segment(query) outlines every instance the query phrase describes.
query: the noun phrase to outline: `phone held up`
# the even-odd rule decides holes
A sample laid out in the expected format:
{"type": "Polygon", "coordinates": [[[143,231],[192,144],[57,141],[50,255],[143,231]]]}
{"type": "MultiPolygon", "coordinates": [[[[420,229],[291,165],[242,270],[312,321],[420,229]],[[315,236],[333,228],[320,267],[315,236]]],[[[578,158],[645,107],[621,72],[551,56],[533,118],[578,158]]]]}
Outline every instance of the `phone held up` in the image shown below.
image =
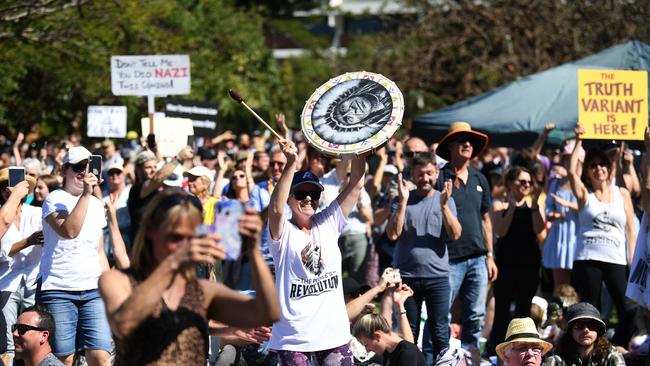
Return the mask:
{"type": "Polygon", "coordinates": [[[102,156],[100,155],[91,155],[89,161],[89,172],[95,175],[98,179],[101,178],[102,164],[102,156]]]}
{"type": "Polygon", "coordinates": [[[8,181],[8,187],[14,187],[19,183],[25,180],[25,168],[23,167],[9,167],[8,174],[9,174],[8,181]]]}

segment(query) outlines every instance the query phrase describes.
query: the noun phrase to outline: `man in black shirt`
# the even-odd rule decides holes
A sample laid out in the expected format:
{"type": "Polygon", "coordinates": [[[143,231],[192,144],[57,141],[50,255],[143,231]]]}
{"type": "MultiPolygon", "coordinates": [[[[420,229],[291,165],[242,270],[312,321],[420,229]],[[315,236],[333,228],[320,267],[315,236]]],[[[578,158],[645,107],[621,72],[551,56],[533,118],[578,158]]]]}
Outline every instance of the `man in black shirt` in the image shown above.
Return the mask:
{"type": "Polygon", "coordinates": [[[448,242],[450,270],[450,301],[452,305],[457,295],[461,306],[462,332],[461,341],[463,348],[471,352],[473,363],[478,365],[480,361],[479,343],[485,312],[487,283],[496,280],[497,268],[493,257],[492,238],[492,224],[489,216],[490,202],[490,190],[488,182],[484,175],[470,166],[470,161],[481,153],[487,145],[488,135],[472,130],[468,122],[454,122],[450,126],[448,134],[440,141],[436,154],[449,162],[441,169],[435,189],[442,188],[446,180],[452,180],[452,196],[456,204],[457,215],[462,227],[462,233],[460,239],[448,242]]]}

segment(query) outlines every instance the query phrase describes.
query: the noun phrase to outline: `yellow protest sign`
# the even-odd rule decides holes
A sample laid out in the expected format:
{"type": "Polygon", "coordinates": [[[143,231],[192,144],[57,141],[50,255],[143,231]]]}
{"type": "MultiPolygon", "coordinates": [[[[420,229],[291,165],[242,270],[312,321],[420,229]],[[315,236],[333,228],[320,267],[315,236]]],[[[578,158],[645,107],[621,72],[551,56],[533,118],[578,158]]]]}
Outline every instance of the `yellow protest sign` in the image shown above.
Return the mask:
{"type": "Polygon", "coordinates": [[[648,124],[648,80],[646,71],[594,70],[578,70],[578,119],[585,127],[587,131],[583,138],[588,139],[643,140],[644,129],[648,124]]]}

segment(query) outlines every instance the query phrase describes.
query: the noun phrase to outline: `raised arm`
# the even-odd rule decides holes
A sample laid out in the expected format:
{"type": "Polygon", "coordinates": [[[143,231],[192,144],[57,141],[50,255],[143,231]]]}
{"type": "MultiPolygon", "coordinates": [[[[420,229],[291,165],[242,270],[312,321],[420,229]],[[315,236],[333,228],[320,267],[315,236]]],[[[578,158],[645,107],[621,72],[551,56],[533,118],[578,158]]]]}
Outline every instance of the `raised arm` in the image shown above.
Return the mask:
{"type": "MultiPolygon", "coordinates": [[[[570,160],[570,166],[568,174],[570,185],[574,195],[577,199],[578,207],[580,210],[586,204],[588,196],[588,191],[581,179],[579,172],[579,155],[582,145],[582,140],[579,136],[585,132],[584,128],[579,122],[575,129],[576,135],[576,140],[570,160]]],[[[583,167],[584,170],[587,167],[583,167]]]]}
{"type": "Polygon", "coordinates": [[[284,209],[288,199],[294,174],[297,168],[297,149],[293,142],[282,138],[279,142],[282,151],[287,158],[287,163],[286,163],[281,176],[276,185],[271,196],[268,211],[268,220],[271,239],[278,240],[283,229],[284,221],[284,209]]]}
{"type": "Polygon", "coordinates": [[[556,128],[555,124],[554,123],[550,123],[545,126],[544,130],[540,134],[537,139],[534,143],[532,147],[533,151],[535,157],[538,157],[541,153],[544,145],[549,134],[552,130],[556,128]]]}
{"type": "Polygon", "coordinates": [[[116,338],[120,339],[131,335],[144,320],[152,314],[160,302],[163,294],[170,286],[175,276],[196,263],[213,263],[217,258],[222,259],[226,256],[223,247],[216,245],[217,235],[211,234],[203,238],[194,238],[163,260],[147,278],[133,289],[128,278],[124,273],[114,269],[103,273],[99,280],[99,289],[105,304],[108,320],[112,331],[116,338]]]}
{"type": "Polygon", "coordinates": [[[408,342],[415,343],[413,334],[407,318],[404,304],[407,299],[412,296],[414,292],[408,285],[403,284],[396,288],[392,295],[393,299],[394,305],[397,311],[397,315],[398,331],[401,336],[408,342]]]}
{"type": "Polygon", "coordinates": [[[453,241],[460,239],[462,228],[455,214],[453,213],[448,204],[450,198],[452,194],[452,183],[450,179],[444,182],[444,187],[441,193],[440,202],[445,230],[450,239],[453,241]]]}
{"type": "Polygon", "coordinates": [[[11,188],[11,193],[5,204],[0,207],[0,238],[4,236],[6,232],[13,222],[16,216],[18,207],[21,203],[23,198],[29,194],[29,185],[26,180],[17,184],[15,187],[11,188]]]}
{"type": "MultiPolygon", "coordinates": [[[[643,174],[642,195],[642,204],[643,208],[646,213],[650,212],[650,128],[646,127],[644,137],[645,153],[642,159],[642,165],[641,169],[643,174]]],[[[643,228],[641,229],[647,230],[647,228],[643,228]]]]}
{"type": "Polygon", "coordinates": [[[116,205],[117,195],[110,194],[105,204],[107,214],[108,222],[109,235],[111,243],[110,243],[113,250],[116,267],[120,269],[126,269],[130,267],[130,261],[123,238],[119,229],[117,217],[117,210],[116,205]]]}
{"type": "Polygon", "coordinates": [[[377,295],[381,294],[385,289],[391,285],[386,279],[386,269],[384,273],[376,285],[364,293],[357,297],[346,303],[346,308],[349,320],[352,322],[363,312],[366,307],[377,295]]]}
{"type": "Polygon", "coordinates": [[[380,191],[384,173],[384,169],[388,161],[388,157],[386,153],[386,147],[382,147],[376,153],[380,160],[374,175],[372,184],[368,192],[371,198],[375,198],[380,191]]]}
{"type": "Polygon", "coordinates": [[[72,239],[78,236],[85,220],[89,204],[94,188],[97,184],[97,177],[93,174],[86,172],[84,179],[84,188],[80,197],[75,206],[70,213],[62,211],[56,211],[45,218],[45,222],[60,236],[67,239],[72,239]]]}
{"type": "Polygon", "coordinates": [[[364,156],[353,158],[351,164],[351,172],[348,184],[344,188],[338,196],[337,201],[341,209],[344,216],[347,217],[358,202],[360,194],[364,184],[364,179],[366,163],[364,156]]]}
{"type": "Polygon", "coordinates": [[[172,161],[163,165],[154,175],[150,180],[145,181],[145,182],[140,193],[140,198],[146,197],[162,186],[164,181],[172,174],[177,165],[182,164],[185,160],[192,159],[193,155],[191,147],[187,146],[180,151],[172,161]]]}
{"type": "Polygon", "coordinates": [[[391,241],[397,240],[401,234],[403,230],[404,223],[406,210],[407,205],[409,196],[409,191],[404,182],[402,177],[402,173],[398,173],[398,188],[399,200],[397,209],[390,217],[386,227],[386,233],[388,237],[391,241]]]}
{"type": "Polygon", "coordinates": [[[261,231],[263,227],[263,222],[259,214],[252,208],[247,208],[240,221],[240,233],[244,241],[244,245],[251,268],[253,288],[256,292],[255,298],[247,298],[223,296],[223,291],[217,291],[208,309],[208,314],[211,318],[241,327],[254,327],[262,325],[269,325],[280,319],[280,307],[276,294],[272,274],[262,255],[259,244],[261,231]]]}
{"type": "Polygon", "coordinates": [[[638,177],[636,170],[634,166],[634,156],[632,150],[626,149],[623,154],[621,171],[622,179],[623,186],[626,187],[632,196],[633,197],[638,197],[641,192],[641,184],[638,177]]]}
{"type": "Polygon", "coordinates": [[[492,205],[491,216],[491,221],[492,221],[495,234],[499,237],[503,237],[507,235],[513,218],[516,207],[516,203],[511,193],[508,193],[509,201],[508,203],[497,201],[492,205]]]}

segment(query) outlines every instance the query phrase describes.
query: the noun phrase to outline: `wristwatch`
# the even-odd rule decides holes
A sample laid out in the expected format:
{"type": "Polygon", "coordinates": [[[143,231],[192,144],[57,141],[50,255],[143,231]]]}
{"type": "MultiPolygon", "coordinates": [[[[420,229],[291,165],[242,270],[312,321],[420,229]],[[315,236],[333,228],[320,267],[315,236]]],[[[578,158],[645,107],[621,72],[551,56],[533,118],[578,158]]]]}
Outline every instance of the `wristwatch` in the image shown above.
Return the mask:
{"type": "Polygon", "coordinates": [[[488,257],[492,257],[494,256],[493,252],[489,251],[486,253],[487,258],[488,257]]]}

